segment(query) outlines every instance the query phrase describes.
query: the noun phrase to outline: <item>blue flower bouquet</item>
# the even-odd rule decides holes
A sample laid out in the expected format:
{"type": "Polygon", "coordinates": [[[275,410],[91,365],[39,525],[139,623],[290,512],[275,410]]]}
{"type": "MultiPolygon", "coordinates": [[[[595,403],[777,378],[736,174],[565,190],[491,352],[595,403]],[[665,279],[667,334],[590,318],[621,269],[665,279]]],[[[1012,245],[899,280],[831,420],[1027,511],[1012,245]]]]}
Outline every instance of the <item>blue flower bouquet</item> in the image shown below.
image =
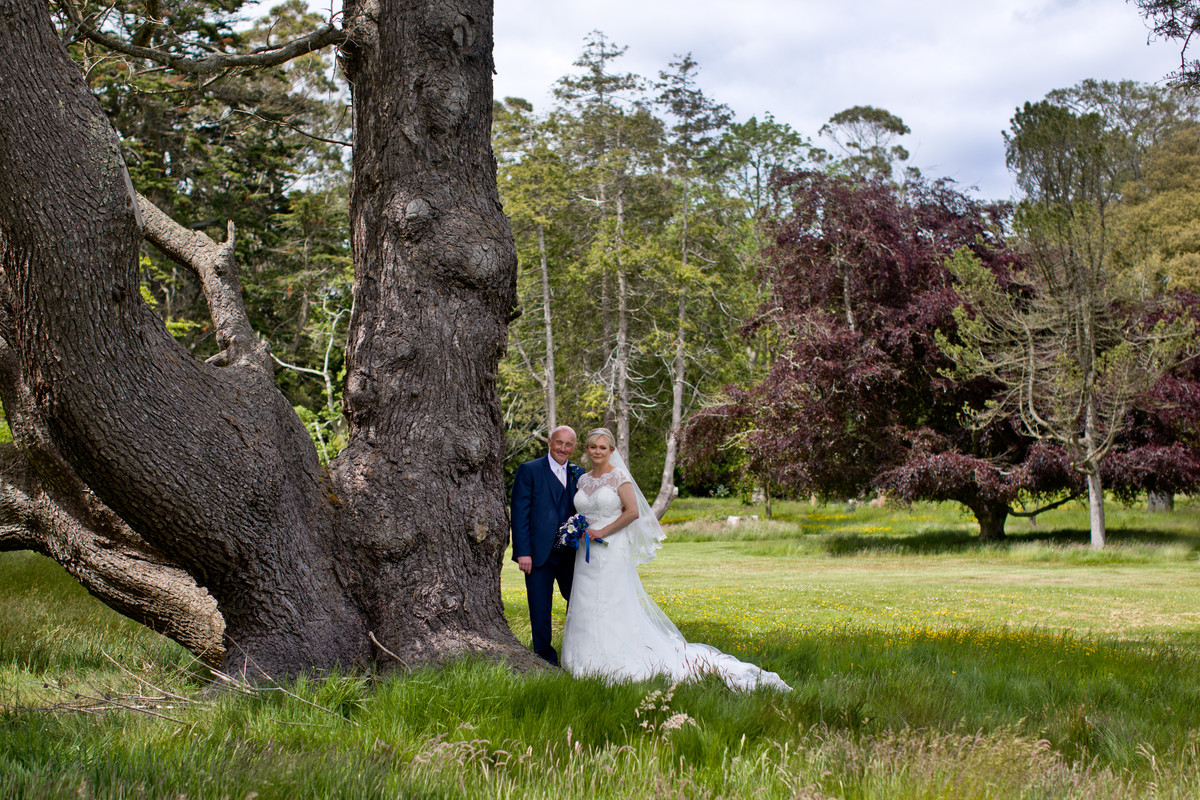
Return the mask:
{"type": "MultiPolygon", "coordinates": [[[[585,544],[585,562],[590,562],[590,538],[587,534],[588,526],[588,519],[583,514],[575,514],[561,525],[555,538],[554,549],[560,551],[568,549],[576,549],[581,538],[585,544]]],[[[607,542],[600,538],[596,543],[607,546],[607,542]]]]}

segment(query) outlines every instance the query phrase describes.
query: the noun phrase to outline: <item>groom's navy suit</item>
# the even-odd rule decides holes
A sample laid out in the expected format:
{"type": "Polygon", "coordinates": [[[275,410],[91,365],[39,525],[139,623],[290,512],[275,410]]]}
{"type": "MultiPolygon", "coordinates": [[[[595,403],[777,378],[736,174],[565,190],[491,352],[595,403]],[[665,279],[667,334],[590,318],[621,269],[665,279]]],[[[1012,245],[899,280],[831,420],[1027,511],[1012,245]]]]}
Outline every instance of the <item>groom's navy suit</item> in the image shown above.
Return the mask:
{"type": "Polygon", "coordinates": [[[559,527],[574,513],[575,471],[569,462],[566,466],[566,487],[561,483],[550,466],[549,456],[520,464],[513,483],[511,507],[511,525],[514,561],[523,556],[532,557],[532,571],[525,576],[528,598],[534,652],[552,664],[558,665],[557,653],[551,644],[551,617],[554,581],[558,581],[560,593],[569,602],[575,557],[575,551],[560,554],[553,552],[552,546],[559,527]]]}

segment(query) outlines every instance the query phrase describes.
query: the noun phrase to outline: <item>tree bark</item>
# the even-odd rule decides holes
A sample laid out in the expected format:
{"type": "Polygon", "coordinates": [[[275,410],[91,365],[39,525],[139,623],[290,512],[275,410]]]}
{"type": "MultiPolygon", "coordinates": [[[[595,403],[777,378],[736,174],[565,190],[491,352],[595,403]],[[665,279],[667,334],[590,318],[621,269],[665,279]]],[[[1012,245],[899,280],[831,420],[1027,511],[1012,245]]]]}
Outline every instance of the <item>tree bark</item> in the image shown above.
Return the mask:
{"type": "MultiPolygon", "coordinates": [[[[682,425],[683,401],[686,373],[686,290],[680,293],[678,304],[677,325],[674,360],[674,372],[672,384],[672,406],[670,423],[667,435],[666,450],[659,491],[651,508],[658,519],[662,518],[677,495],[678,490],[674,483],[674,472],[678,450],[679,436],[682,425]]],[[[681,259],[681,273],[686,276],[688,269],[688,254],[689,184],[685,170],[683,185],[683,199],[681,259]]]]}
{"type": "MultiPolygon", "coordinates": [[[[1098,437],[1096,419],[1098,414],[1096,406],[1094,373],[1089,375],[1085,409],[1085,420],[1083,440],[1084,457],[1079,461],[1086,472],[1089,500],[1090,545],[1092,549],[1102,549],[1106,543],[1106,530],[1103,486],[1100,471],[1100,460],[1103,455],[1097,443],[1098,437]]],[[[1087,329],[1087,340],[1089,344],[1095,342],[1090,326],[1087,329]]]]}
{"type": "Polygon", "coordinates": [[[1104,497],[1101,477],[1098,468],[1093,466],[1087,473],[1087,480],[1089,500],[1090,545],[1092,549],[1102,549],[1106,543],[1106,535],[1104,497]]]}
{"type": "Polygon", "coordinates": [[[674,375],[672,385],[672,411],[667,435],[666,450],[659,491],[652,505],[652,509],[658,519],[662,518],[678,494],[678,490],[674,482],[674,473],[678,452],[679,436],[682,425],[683,401],[686,373],[685,332],[686,308],[686,298],[681,296],[679,301],[678,324],[674,363],[674,375]]]}
{"type": "Polygon", "coordinates": [[[617,255],[616,262],[617,296],[617,326],[614,356],[614,405],[617,448],[625,462],[629,464],[629,450],[631,431],[631,405],[629,379],[629,364],[631,352],[629,321],[629,287],[626,266],[623,261],[624,199],[623,189],[616,196],[617,255]]]}
{"type": "Polygon", "coordinates": [[[258,677],[361,664],[375,655],[371,633],[410,665],[475,652],[530,661],[505,624],[498,582],[507,529],[501,468],[503,444],[494,376],[515,298],[515,250],[498,202],[490,146],[491,2],[347,5],[346,64],[355,95],[355,155],[352,215],[357,294],[350,334],[346,399],[351,444],[326,476],[305,428],[274,385],[267,350],[248,325],[230,241],[220,244],[179,228],[134,194],[114,133],[55,34],[44,5],[0,0],[0,80],[6,104],[0,127],[0,392],[17,441],[0,493],[0,547],[27,546],[83,566],[73,571],[100,598],[214,660],[224,648],[223,669],[258,677]],[[199,364],[175,342],[140,297],[137,268],[142,232],[201,278],[222,353],[199,364]],[[211,645],[223,618],[222,647],[211,645]]]}
{"type": "Polygon", "coordinates": [[[1169,513],[1174,511],[1174,494],[1170,492],[1152,490],[1148,492],[1147,503],[1149,512],[1154,513],[1169,513]]]}
{"type": "Polygon", "coordinates": [[[1003,541],[1006,537],[1005,526],[1009,510],[1007,505],[1002,503],[994,503],[976,502],[967,504],[973,513],[980,527],[979,542],[992,542],[1003,541]]]}
{"type": "Polygon", "coordinates": [[[214,599],[185,572],[151,548],[67,472],[59,473],[59,486],[42,478],[15,445],[8,443],[0,446],[0,468],[5,476],[0,485],[0,550],[32,550],[55,560],[96,597],[115,610],[176,641],[211,667],[220,665],[226,653],[223,643],[224,624],[214,599]],[[63,483],[80,490],[77,494],[61,489],[63,483]]]}
{"type": "Polygon", "coordinates": [[[547,415],[547,434],[554,431],[557,425],[556,375],[551,300],[548,263],[543,223],[538,222],[538,236],[543,296],[543,314],[546,354],[544,364],[544,384],[547,415]]]}
{"type": "Polygon", "coordinates": [[[516,253],[508,223],[499,204],[491,145],[492,8],[489,0],[455,3],[345,4],[349,41],[342,53],[353,96],[355,142],[350,210],[356,293],[349,334],[344,408],[349,422],[349,445],[329,468],[340,506],[340,533],[365,565],[354,581],[370,627],[384,646],[408,663],[438,661],[472,652],[522,660],[526,652],[507,628],[500,596],[500,568],[509,533],[502,471],[504,444],[495,373],[507,343],[507,326],[516,303],[516,253]]]}

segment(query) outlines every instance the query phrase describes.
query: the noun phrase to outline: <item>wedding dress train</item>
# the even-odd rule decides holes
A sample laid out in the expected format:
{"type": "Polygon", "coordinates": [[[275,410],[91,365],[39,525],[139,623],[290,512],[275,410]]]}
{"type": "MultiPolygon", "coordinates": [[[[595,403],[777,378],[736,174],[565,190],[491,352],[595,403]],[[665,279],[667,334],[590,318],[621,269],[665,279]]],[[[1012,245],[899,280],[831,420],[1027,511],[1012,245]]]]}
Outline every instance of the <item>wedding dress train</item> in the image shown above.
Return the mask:
{"type": "MultiPolygon", "coordinates": [[[[589,562],[583,541],[579,545],[564,631],[562,665],[571,675],[603,677],[611,681],[637,681],[664,674],[675,681],[684,681],[708,674],[719,674],[732,689],[748,690],[763,686],[786,690],[791,688],[774,672],[767,671],[704,644],[686,642],[683,636],[642,587],[635,563],[638,547],[636,540],[631,551],[629,526],[603,540],[605,544],[591,542],[589,562]]],[[[616,519],[623,510],[617,487],[632,480],[623,468],[616,468],[597,479],[587,473],[579,478],[574,502],[577,511],[586,517],[590,528],[601,528],[616,519]]]]}

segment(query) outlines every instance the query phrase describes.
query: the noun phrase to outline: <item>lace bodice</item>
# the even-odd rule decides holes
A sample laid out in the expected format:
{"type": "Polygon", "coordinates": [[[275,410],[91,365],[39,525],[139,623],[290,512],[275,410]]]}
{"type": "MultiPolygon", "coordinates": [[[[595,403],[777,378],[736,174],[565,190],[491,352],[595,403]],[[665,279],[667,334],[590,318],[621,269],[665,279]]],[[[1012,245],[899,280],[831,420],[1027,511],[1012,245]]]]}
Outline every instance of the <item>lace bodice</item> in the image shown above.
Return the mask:
{"type": "Polygon", "coordinates": [[[595,528],[602,527],[617,518],[622,513],[622,504],[618,492],[619,486],[632,480],[629,474],[620,469],[614,469],[598,478],[586,473],[577,479],[577,491],[574,501],[576,511],[588,518],[589,526],[595,528]]]}

